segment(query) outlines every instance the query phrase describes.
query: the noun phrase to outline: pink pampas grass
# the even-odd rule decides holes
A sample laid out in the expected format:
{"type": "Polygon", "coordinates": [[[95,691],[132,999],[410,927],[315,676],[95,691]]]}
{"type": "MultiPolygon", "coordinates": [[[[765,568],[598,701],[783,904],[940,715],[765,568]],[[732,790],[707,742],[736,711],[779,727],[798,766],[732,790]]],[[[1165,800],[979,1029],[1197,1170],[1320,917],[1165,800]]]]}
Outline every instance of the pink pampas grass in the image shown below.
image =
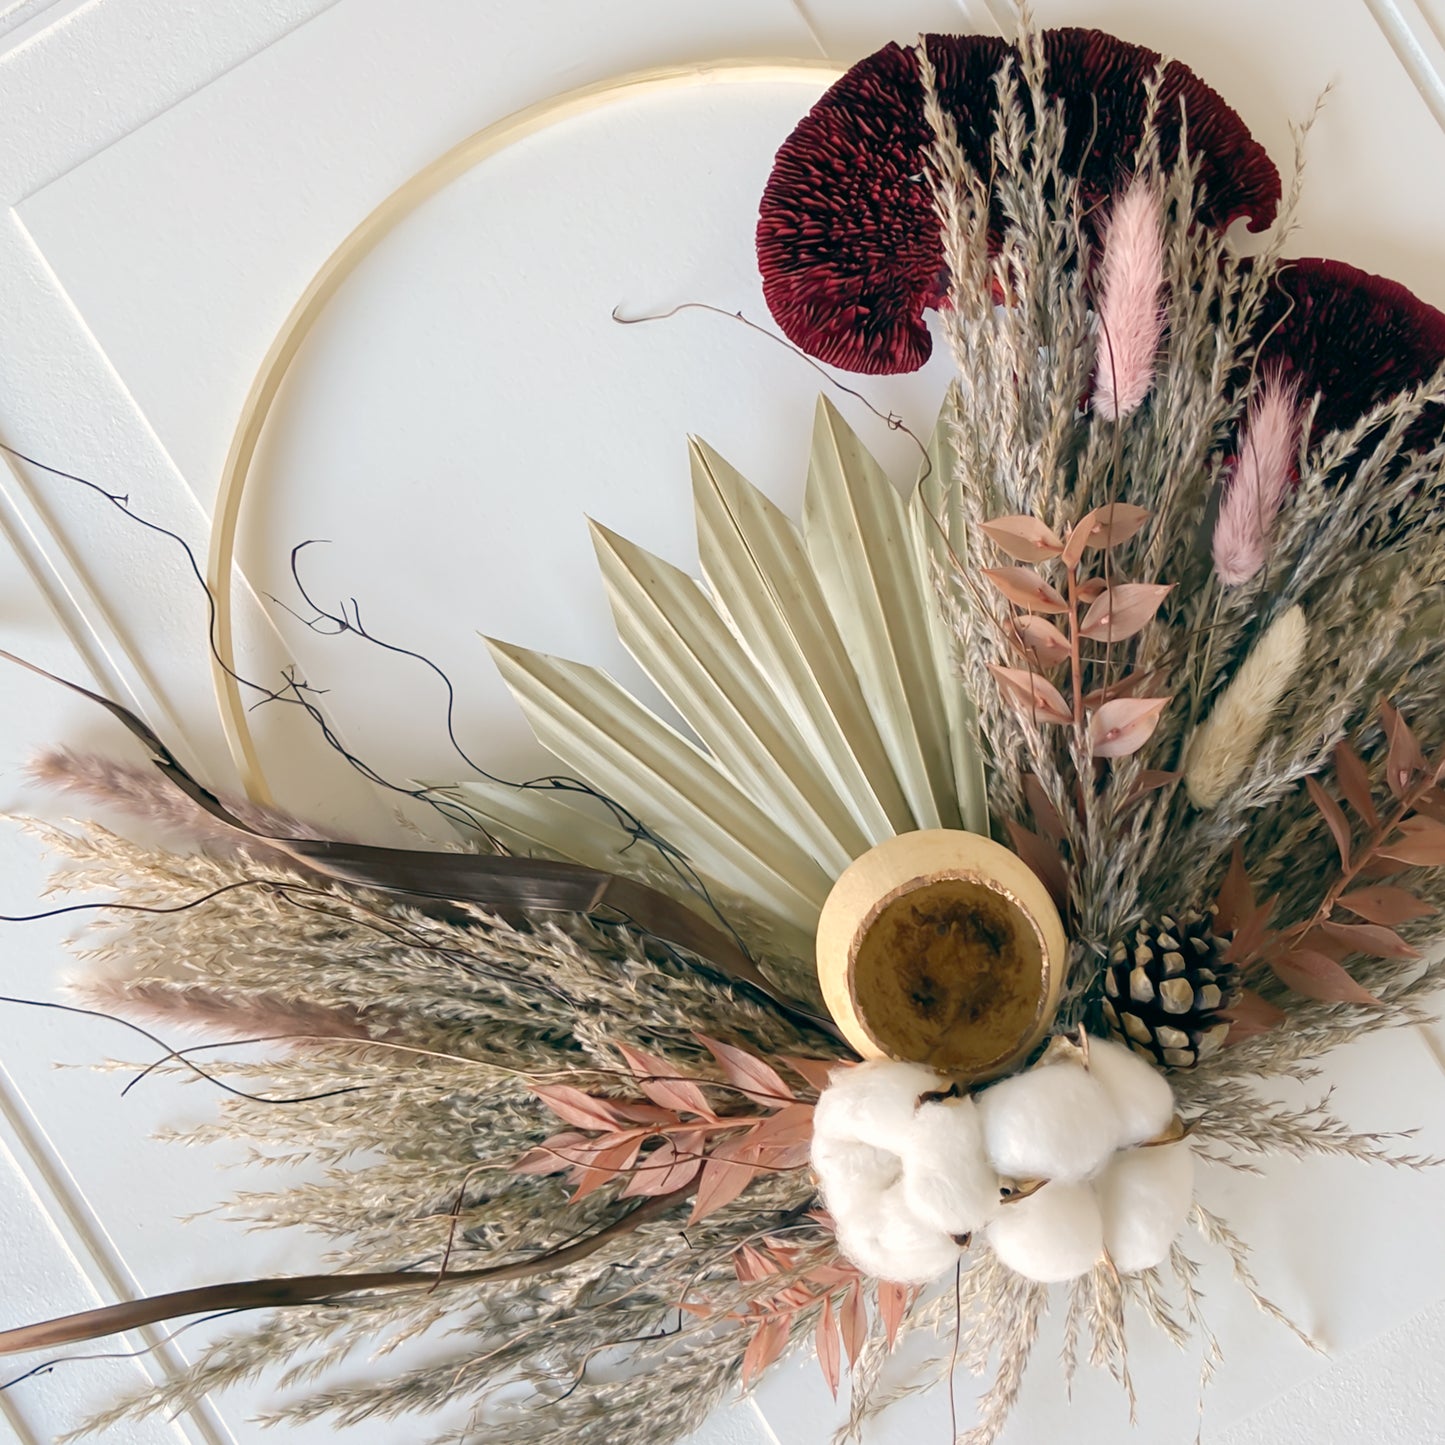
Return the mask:
{"type": "MultiPolygon", "coordinates": [[[[269,851],[263,838],[248,837],[214,819],[169,783],[154,766],[125,763],[96,755],[60,749],[41,754],[28,765],[29,777],[43,786],[82,798],[99,806],[115,808],[144,823],[184,835],[193,843],[220,857],[252,857],[269,851]]],[[[326,835],[288,814],[227,795],[221,799],[234,816],[263,834],[279,838],[323,839],[326,835]]]]}
{"type": "Polygon", "coordinates": [[[1153,383],[1157,353],[1166,320],[1159,300],[1164,286],[1163,253],[1158,197],[1151,183],[1135,178],[1114,205],[1105,230],[1100,297],[1097,308],[1099,327],[1093,407],[1111,421],[1124,418],[1140,405],[1153,383]]]}
{"type": "Polygon", "coordinates": [[[234,1040],[249,1039],[300,1042],[319,1040],[369,1042],[373,1039],[358,1011],[317,1005],[276,995],[244,995],[182,982],[153,979],[98,978],[81,980],[70,985],[69,993],[87,1006],[146,1024],[184,1027],[234,1040]]]}
{"type": "Polygon", "coordinates": [[[1212,553],[1217,573],[1224,586],[1236,586],[1252,578],[1265,563],[1272,527],[1292,477],[1299,421],[1296,384],[1285,382],[1277,371],[1267,376],[1249,408],[1235,470],[1223,500],[1213,536],[1212,553]]]}

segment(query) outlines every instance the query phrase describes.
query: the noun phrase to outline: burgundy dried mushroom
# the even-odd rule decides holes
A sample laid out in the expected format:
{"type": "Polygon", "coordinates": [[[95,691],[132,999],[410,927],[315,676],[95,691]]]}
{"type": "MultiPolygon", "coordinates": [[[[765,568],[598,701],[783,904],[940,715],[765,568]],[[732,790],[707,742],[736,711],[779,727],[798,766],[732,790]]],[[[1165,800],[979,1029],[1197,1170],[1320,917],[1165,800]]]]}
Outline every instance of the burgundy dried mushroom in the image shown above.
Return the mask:
{"type": "MultiPolygon", "coordinates": [[[[777,323],[795,343],[820,360],[851,371],[900,373],[921,367],[932,349],[923,313],[943,302],[947,286],[938,225],[924,171],[932,135],[923,114],[923,92],[914,52],[892,43],[851,68],[816,104],[779,151],[761,202],[756,244],[766,300],[777,323]]],[[[1109,196],[1130,170],[1145,122],[1145,86],[1160,62],[1158,53],[1095,30],[1064,28],[1042,32],[1047,92],[1061,102],[1068,125],[1063,164],[1080,176],[1083,199],[1089,206],[1109,196]]],[[[1172,60],[1165,70],[1159,106],[1160,156],[1166,167],[1177,161],[1182,117],[1187,116],[1190,151],[1198,161],[1200,222],[1220,229],[1245,216],[1256,231],[1273,222],[1280,192],[1278,172],[1234,111],[1184,65],[1172,60]]],[[[925,36],[942,103],[956,122],[963,151],[985,175],[994,120],[994,75],[1016,50],[995,36],[925,36]]]]}
{"type": "MultiPolygon", "coordinates": [[[[1307,258],[1283,263],[1276,274],[1263,310],[1261,364],[1278,366],[1287,379],[1298,381],[1302,401],[1320,393],[1311,438],[1351,426],[1376,404],[1429,379],[1445,359],[1445,315],[1419,299],[1403,285],[1337,261],[1307,258]]],[[[1425,445],[1441,433],[1445,409],[1435,407],[1421,419],[1408,440],[1425,445]]]]}

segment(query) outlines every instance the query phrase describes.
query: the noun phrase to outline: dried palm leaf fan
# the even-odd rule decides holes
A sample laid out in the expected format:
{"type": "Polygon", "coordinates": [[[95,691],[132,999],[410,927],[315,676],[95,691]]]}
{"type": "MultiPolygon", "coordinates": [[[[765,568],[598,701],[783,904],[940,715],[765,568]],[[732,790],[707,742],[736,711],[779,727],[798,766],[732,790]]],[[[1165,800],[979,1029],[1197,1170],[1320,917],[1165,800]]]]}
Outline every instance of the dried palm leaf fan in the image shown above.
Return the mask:
{"type": "Polygon", "coordinates": [[[799,527],[699,441],[691,451],[703,585],[600,527],[594,534],[620,635],[692,734],[668,727],[597,670],[494,642],[500,671],[567,776],[518,789],[486,777],[428,792],[469,818],[474,852],[406,853],[318,839],[300,822],[220,798],[191,778],[145,725],[107,702],[153,754],[159,773],[59,754],[39,765],[46,780],[177,826],[200,851],[142,849],[92,826],[48,836],[126,908],[90,996],[117,1011],[292,1041],[275,1061],[207,1065],[235,1091],[215,1129],[320,1161],[324,1182],[242,1201],[250,1218],[316,1227],[337,1244],[340,1273],[202,1288],[0,1333],[0,1349],[32,1349],[208,1309],[285,1307],[209,1346],[188,1374],[102,1416],[173,1410],[267,1369],[298,1387],[358,1344],[448,1326],[447,1359],[288,1400],[276,1418],[358,1420],[460,1404],[489,1440],[544,1445],[674,1440],[793,1345],[811,1342],[833,1390],[851,1366],[850,1439],[893,1390],[881,1372],[901,1332],[958,1317],[957,1360],[996,1372],[963,1439],[985,1445],[1002,1432],[1050,1299],[1067,1294],[1069,1376],[1080,1347],[1128,1386],[1124,1304],[1214,1358],[1184,1227],[1229,1253],[1259,1307],[1240,1240],[1194,1198],[1195,1168],[1312,1150],[1419,1165],[1328,1112],[1262,1098],[1257,1079],[1312,1076],[1323,1051],[1374,1028],[1415,1021],[1441,978],[1439,909],[1445,902],[1445,650],[1437,590],[1445,581],[1445,318],[1393,284],[1329,262],[1282,261],[1283,227],[1245,262],[1224,235],[1235,218],[1268,228],[1280,199],[1275,168],[1226,104],[1183,66],[1094,31],[1025,28],[1019,43],[938,35],[864,59],[826,94],[781,150],[761,206],[758,253],[770,306],[789,336],[824,360],[875,373],[919,365],[931,344],[921,313],[935,305],[960,372],[906,501],[827,402],[820,404],[799,527]],[[597,1371],[598,1353],[626,1342],[627,1379],[597,1371]],[[958,1280],[940,1309],[919,1289],[958,1280]]]}

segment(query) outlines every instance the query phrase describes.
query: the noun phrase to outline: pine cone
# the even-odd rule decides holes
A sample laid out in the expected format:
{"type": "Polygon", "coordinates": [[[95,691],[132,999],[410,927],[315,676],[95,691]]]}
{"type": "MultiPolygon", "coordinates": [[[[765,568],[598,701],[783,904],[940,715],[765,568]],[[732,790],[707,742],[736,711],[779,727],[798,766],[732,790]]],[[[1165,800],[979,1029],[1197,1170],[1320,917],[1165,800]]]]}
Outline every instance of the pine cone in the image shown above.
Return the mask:
{"type": "Polygon", "coordinates": [[[1138,927],[1132,947],[1122,941],[1115,944],[1103,979],[1105,995],[1101,1007],[1111,1033],[1135,1051],[1152,1059],[1162,1068],[1189,1068],[1218,1050],[1230,1027],[1218,1014],[1238,996],[1237,969],[1223,960],[1224,942],[1215,935],[1212,918],[1191,910],[1177,919],[1166,915],[1138,927]]]}

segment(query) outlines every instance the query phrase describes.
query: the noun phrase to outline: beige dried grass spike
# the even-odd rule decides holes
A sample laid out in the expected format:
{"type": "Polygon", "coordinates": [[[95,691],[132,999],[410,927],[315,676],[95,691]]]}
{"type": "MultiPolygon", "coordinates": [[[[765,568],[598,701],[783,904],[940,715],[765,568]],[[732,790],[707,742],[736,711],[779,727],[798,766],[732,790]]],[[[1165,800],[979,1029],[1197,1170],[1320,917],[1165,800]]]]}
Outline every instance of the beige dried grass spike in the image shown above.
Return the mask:
{"type": "MultiPolygon", "coordinates": [[[[712,450],[694,441],[692,455],[699,546],[708,587],[599,525],[592,531],[621,640],[692,730],[696,743],[662,722],[608,678],[592,669],[493,642],[495,659],[541,741],[561,762],[683,852],[707,888],[747,897],[773,920],[811,934],[828,887],[852,860],[887,838],[929,826],[987,828],[982,765],[972,701],[958,679],[936,586],[942,540],[930,517],[948,509],[953,469],[946,407],[910,508],[833,407],[820,399],[801,531],[712,450]]],[[[462,785],[466,802],[506,840],[572,857],[603,845],[594,826],[569,839],[574,808],[543,793],[519,806],[491,790],[462,785]]]]}
{"type": "Polygon", "coordinates": [[[1270,723],[1300,671],[1308,638],[1308,626],[1303,609],[1296,605],[1277,617],[1257,642],[1205,722],[1195,733],[1185,752],[1184,781],[1191,801],[1201,810],[1216,807],[1245,774],[1253,762],[1270,723]]]}

